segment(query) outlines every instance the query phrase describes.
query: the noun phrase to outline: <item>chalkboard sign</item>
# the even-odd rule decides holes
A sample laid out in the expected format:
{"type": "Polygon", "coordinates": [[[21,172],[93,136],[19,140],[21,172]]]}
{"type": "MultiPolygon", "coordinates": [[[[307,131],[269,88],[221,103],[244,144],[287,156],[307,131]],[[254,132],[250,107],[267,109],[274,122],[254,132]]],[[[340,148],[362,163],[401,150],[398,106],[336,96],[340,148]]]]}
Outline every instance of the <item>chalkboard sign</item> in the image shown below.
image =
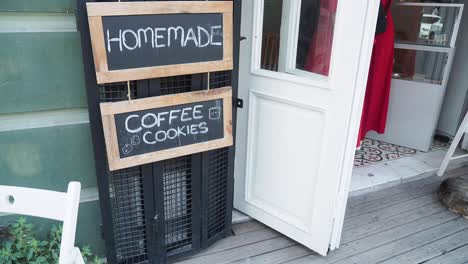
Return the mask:
{"type": "Polygon", "coordinates": [[[110,170],[114,170],[196,153],[232,145],[232,91],[230,87],[219,89],[148,98],[122,102],[100,104],[110,170]]]}
{"type": "Polygon", "coordinates": [[[232,69],[233,65],[232,46],[232,15],[233,9],[231,1],[193,1],[189,2],[167,1],[155,2],[113,2],[87,3],[87,8],[96,74],[98,83],[104,83],[162,77],[232,69]]]}

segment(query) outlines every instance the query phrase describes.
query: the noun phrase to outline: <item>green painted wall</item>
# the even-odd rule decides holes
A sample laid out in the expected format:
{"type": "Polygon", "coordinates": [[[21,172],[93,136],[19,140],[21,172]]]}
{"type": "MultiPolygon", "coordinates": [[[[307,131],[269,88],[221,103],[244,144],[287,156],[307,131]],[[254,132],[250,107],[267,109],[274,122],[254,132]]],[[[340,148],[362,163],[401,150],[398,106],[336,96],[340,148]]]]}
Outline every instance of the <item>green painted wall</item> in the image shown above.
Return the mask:
{"type": "Polygon", "coordinates": [[[5,98],[0,105],[0,113],[8,113],[86,107],[86,95],[84,87],[83,67],[79,34],[75,32],[30,32],[26,33],[0,33],[0,40],[1,45],[0,54],[0,89],[2,93],[2,98],[5,98]]]}
{"type": "Polygon", "coordinates": [[[75,9],[76,5],[76,0],[0,0],[0,11],[35,12],[52,12],[69,13],[73,13],[75,9]]]}
{"type": "Polygon", "coordinates": [[[65,191],[69,181],[80,181],[83,188],[96,187],[96,181],[95,172],[89,124],[78,124],[74,125],[62,126],[0,132],[0,148],[3,152],[0,156],[0,183],[7,185],[17,185],[27,187],[50,189],[65,191]]]}
{"type": "MultiPolygon", "coordinates": [[[[0,133],[0,184],[49,189],[66,192],[68,181],[80,181],[87,199],[80,204],[77,232],[77,244],[90,244],[99,254],[104,254],[104,245],[99,228],[101,221],[98,197],[96,190],[96,178],[89,123],[86,114],[87,107],[79,33],[75,29],[74,20],[71,16],[75,11],[75,0],[0,0],[0,44],[0,133]]],[[[37,225],[42,230],[48,230],[55,221],[46,220],[29,217],[30,221],[37,225]]],[[[19,217],[15,215],[0,215],[0,226],[11,222],[19,217]]]]}

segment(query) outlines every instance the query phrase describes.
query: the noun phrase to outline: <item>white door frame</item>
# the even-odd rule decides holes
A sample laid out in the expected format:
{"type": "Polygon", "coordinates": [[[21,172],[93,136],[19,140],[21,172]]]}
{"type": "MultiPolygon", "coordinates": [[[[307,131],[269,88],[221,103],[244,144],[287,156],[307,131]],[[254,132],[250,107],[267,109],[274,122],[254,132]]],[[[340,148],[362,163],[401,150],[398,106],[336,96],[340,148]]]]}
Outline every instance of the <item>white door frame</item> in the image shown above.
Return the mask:
{"type": "MultiPolygon", "coordinates": [[[[373,42],[368,40],[374,39],[380,1],[375,0],[371,0],[368,4],[367,14],[364,32],[360,54],[359,65],[357,74],[357,79],[355,92],[353,100],[352,110],[350,118],[348,139],[346,145],[345,156],[343,160],[341,177],[337,197],[335,216],[330,243],[330,250],[338,249],[340,244],[346,209],[349,194],[355,155],[360,125],[365,94],[372,52],[368,52],[373,49],[373,42]]],[[[347,0],[338,0],[342,2],[347,0]]]]}

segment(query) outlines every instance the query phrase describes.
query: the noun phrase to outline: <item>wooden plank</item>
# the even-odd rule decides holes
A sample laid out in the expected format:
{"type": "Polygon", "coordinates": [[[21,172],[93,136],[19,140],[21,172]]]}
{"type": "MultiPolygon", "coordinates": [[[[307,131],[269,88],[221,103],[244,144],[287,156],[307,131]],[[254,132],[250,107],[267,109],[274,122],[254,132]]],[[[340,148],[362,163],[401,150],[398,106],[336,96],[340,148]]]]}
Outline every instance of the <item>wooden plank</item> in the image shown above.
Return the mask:
{"type": "Polygon", "coordinates": [[[355,263],[377,263],[384,260],[389,257],[397,255],[411,250],[421,246],[427,243],[430,243],[468,228],[468,223],[464,218],[458,217],[451,221],[440,224],[433,227],[411,235],[409,235],[400,239],[376,248],[368,250],[362,253],[334,263],[336,264],[355,263]]]}
{"type": "Polygon", "coordinates": [[[438,196],[434,193],[426,195],[407,201],[376,210],[367,213],[352,217],[346,219],[344,223],[344,230],[349,230],[361,226],[367,225],[371,223],[376,222],[382,219],[397,215],[402,213],[407,212],[426,205],[431,204],[438,201],[438,196]]]}
{"type": "Polygon", "coordinates": [[[360,195],[349,198],[347,209],[351,208],[357,205],[371,201],[376,200],[387,198],[392,196],[410,192],[414,190],[425,186],[425,185],[437,182],[441,182],[445,178],[451,177],[455,177],[467,174],[467,170],[468,169],[465,167],[454,169],[446,172],[446,174],[443,178],[436,176],[435,171],[433,176],[427,177],[419,180],[402,183],[402,184],[381,190],[360,195]]]}
{"type": "Polygon", "coordinates": [[[388,188],[383,189],[378,191],[367,193],[356,196],[350,197],[347,205],[347,209],[354,207],[361,204],[370,202],[376,200],[382,200],[389,197],[402,194],[417,188],[423,187],[429,184],[441,181],[440,177],[429,177],[423,179],[411,182],[398,185],[388,188]]]}
{"type": "Polygon", "coordinates": [[[215,243],[207,249],[192,257],[198,257],[213,254],[219,252],[233,249],[239,247],[279,237],[283,236],[277,232],[273,230],[268,228],[264,228],[259,230],[245,233],[238,235],[232,236],[226,239],[221,240],[215,243]]]}
{"type": "Polygon", "coordinates": [[[197,264],[214,263],[218,264],[229,263],[240,260],[245,259],[262,254],[268,252],[278,250],[292,246],[296,244],[295,242],[283,236],[271,239],[248,245],[243,246],[231,249],[232,250],[223,251],[212,254],[185,260],[178,263],[183,264],[197,264]]]}
{"type": "Polygon", "coordinates": [[[100,103],[101,115],[103,116],[138,111],[148,109],[159,108],[169,106],[199,102],[232,97],[232,87],[225,87],[216,89],[177,94],[177,96],[171,95],[167,95],[155,97],[145,98],[130,101],[126,101],[107,103],[100,103]]]}
{"type": "MultiPolygon", "coordinates": [[[[390,264],[409,263],[422,263],[427,261],[438,257],[443,255],[447,252],[450,252],[464,246],[468,244],[468,230],[467,228],[459,232],[445,237],[428,244],[392,258],[380,263],[390,264]]],[[[466,260],[468,260],[468,252],[465,255],[466,260]]],[[[454,263],[451,261],[447,261],[443,263],[454,263]]],[[[468,223],[467,224],[468,229],[468,223]]]]}
{"type": "Polygon", "coordinates": [[[410,211],[387,218],[382,219],[378,221],[365,225],[343,232],[342,243],[348,243],[370,235],[394,228],[401,225],[427,217],[431,217],[432,215],[446,210],[446,208],[438,202],[434,202],[434,203],[424,206],[415,209],[410,211]]]}
{"type": "Polygon", "coordinates": [[[233,5],[231,1],[218,1],[210,2],[208,1],[204,2],[200,1],[196,2],[188,1],[179,1],[175,2],[167,1],[163,1],[159,2],[138,2],[128,3],[124,2],[112,3],[87,3],[87,8],[88,16],[115,16],[136,15],[159,14],[188,13],[233,13],[233,5]]]}
{"type": "Polygon", "coordinates": [[[1,0],[0,9],[1,13],[2,12],[48,12],[73,13],[76,8],[76,0],[43,0],[39,1],[35,0],[1,0]]]}
{"type": "MultiPolygon", "coordinates": [[[[104,42],[105,44],[104,37],[104,33],[102,29],[103,27],[102,21],[102,17],[89,17],[88,19],[90,34],[91,39],[93,43],[103,43],[100,45],[92,45],[93,54],[93,58],[97,73],[98,72],[107,72],[108,70],[107,57],[104,42]]],[[[131,79],[126,79],[129,80],[131,79]]]]}
{"type": "Polygon", "coordinates": [[[289,262],[297,264],[334,263],[343,260],[347,260],[351,257],[378,247],[406,237],[412,234],[415,234],[428,229],[460,218],[459,216],[449,211],[443,211],[433,215],[429,219],[428,217],[417,220],[404,225],[369,236],[363,238],[349,243],[342,244],[338,250],[331,252],[326,258],[315,255],[311,255],[289,262]]]}
{"type": "Polygon", "coordinates": [[[283,263],[311,254],[311,250],[301,245],[295,245],[289,247],[274,251],[255,256],[234,262],[232,263],[241,264],[243,263],[254,264],[258,263],[277,264],[283,263]]]}
{"type": "Polygon", "coordinates": [[[79,34],[74,32],[48,33],[4,33],[0,34],[1,47],[0,52],[0,90],[4,99],[0,105],[0,114],[39,111],[70,108],[87,108],[86,93],[83,74],[82,56],[81,52],[79,34]]]}
{"type": "Polygon", "coordinates": [[[233,225],[232,230],[234,234],[235,235],[239,235],[250,232],[255,231],[262,229],[267,228],[266,226],[261,223],[260,223],[257,221],[249,221],[244,223],[233,225]]]}
{"type": "Polygon", "coordinates": [[[225,61],[221,61],[203,62],[183,64],[183,70],[180,65],[174,65],[150,67],[146,67],[133,69],[120,70],[116,70],[105,72],[97,72],[96,75],[99,84],[132,80],[138,80],[154,78],[167,77],[182,75],[190,73],[192,74],[210,72],[229,70],[233,68],[233,60],[227,60],[225,61]]]}
{"type": "Polygon", "coordinates": [[[375,210],[393,205],[419,197],[432,193],[436,192],[440,184],[439,182],[433,182],[435,183],[427,184],[420,188],[415,188],[406,192],[396,195],[382,199],[380,199],[358,205],[352,206],[347,208],[346,216],[347,218],[370,212],[375,210]]]}
{"type": "Polygon", "coordinates": [[[452,251],[448,252],[441,256],[433,259],[429,261],[425,262],[425,264],[456,264],[467,263],[468,257],[468,245],[464,245],[464,246],[458,248],[452,251]]]}
{"type": "Polygon", "coordinates": [[[224,48],[223,52],[224,60],[227,61],[233,61],[233,13],[231,12],[229,13],[225,13],[223,16],[223,48],[224,48]]]}

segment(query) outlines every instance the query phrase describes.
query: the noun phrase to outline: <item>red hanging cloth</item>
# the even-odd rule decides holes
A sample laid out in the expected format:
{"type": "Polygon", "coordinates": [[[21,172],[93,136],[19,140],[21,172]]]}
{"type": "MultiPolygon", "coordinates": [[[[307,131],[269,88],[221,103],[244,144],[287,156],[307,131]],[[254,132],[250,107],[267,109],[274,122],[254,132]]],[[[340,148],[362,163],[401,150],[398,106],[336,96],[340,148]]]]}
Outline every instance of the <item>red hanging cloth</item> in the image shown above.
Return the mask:
{"type": "Polygon", "coordinates": [[[387,23],[385,32],[375,36],[375,38],[370,67],[366,91],[363,108],[360,128],[358,140],[358,147],[368,131],[375,131],[378,133],[384,133],[386,125],[389,101],[394,55],[394,25],[390,9],[392,0],[381,0],[386,11],[387,23]]]}

